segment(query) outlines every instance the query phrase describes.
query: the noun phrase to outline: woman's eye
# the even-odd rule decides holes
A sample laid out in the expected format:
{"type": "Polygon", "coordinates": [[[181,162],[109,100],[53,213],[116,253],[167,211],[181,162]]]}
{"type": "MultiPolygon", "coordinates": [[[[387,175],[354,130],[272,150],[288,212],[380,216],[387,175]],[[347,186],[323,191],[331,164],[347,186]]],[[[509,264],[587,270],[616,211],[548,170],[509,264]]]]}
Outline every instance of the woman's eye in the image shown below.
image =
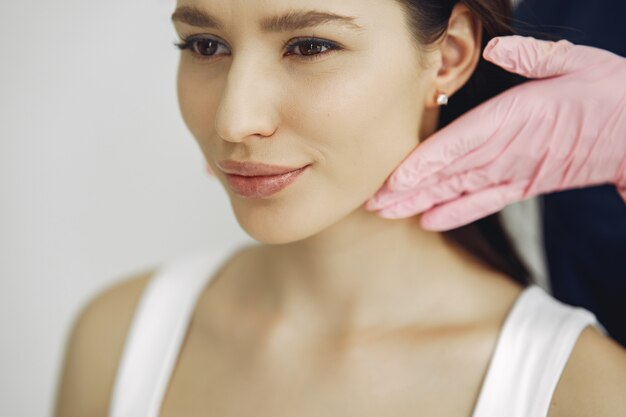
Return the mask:
{"type": "Polygon", "coordinates": [[[209,59],[214,57],[219,45],[223,45],[222,43],[212,39],[206,38],[185,38],[179,43],[175,43],[175,46],[182,50],[190,50],[193,56],[200,59],[209,59]]]}
{"type": "MultiPolygon", "coordinates": [[[[308,38],[301,40],[289,41],[283,46],[289,51],[287,55],[294,55],[299,56],[305,60],[313,60],[333,51],[343,49],[338,45],[331,42],[313,38],[308,38]]],[[[195,58],[203,60],[210,60],[217,56],[216,52],[220,46],[225,46],[223,43],[210,38],[195,38],[192,37],[183,39],[180,43],[173,44],[181,50],[189,50],[195,58]]]]}
{"type": "Polygon", "coordinates": [[[301,56],[305,59],[316,59],[332,51],[343,49],[332,42],[311,38],[307,39],[290,42],[285,45],[289,50],[300,52],[295,54],[301,56]]]}

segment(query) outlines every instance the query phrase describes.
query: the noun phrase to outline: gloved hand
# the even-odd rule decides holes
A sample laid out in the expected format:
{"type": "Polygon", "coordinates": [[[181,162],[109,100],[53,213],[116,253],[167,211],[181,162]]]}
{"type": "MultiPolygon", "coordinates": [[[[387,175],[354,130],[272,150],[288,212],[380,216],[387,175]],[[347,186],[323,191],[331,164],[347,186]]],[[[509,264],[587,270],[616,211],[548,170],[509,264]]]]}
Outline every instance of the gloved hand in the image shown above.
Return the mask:
{"type": "Polygon", "coordinates": [[[514,87],[481,104],[436,133],[419,145],[390,176],[383,187],[364,206],[385,218],[404,218],[423,212],[421,223],[423,228],[431,230],[449,230],[494,213],[511,203],[543,193],[607,183],[615,184],[626,202],[626,59],[601,49],[571,44],[567,41],[550,42],[517,35],[491,39],[483,53],[485,59],[509,71],[531,78],[539,78],[514,87]]]}

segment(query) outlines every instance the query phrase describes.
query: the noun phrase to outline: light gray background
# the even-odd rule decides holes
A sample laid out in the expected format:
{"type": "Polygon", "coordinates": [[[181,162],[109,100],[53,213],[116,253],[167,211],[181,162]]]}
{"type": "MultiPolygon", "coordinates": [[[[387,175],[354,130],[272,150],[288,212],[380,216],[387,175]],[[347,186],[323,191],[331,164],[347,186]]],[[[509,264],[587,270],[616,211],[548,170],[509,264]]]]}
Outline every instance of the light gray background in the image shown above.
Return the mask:
{"type": "MultiPolygon", "coordinates": [[[[172,45],[177,38],[169,19],[174,7],[174,0],[107,1],[71,0],[60,1],[0,1],[0,267],[0,416],[50,416],[66,337],[76,313],[89,298],[104,288],[135,273],[192,250],[253,242],[237,225],[226,196],[218,182],[205,174],[202,154],[181,119],[176,98],[175,79],[179,51],[172,45]]],[[[544,272],[537,246],[536,204],[532,201],[508,209],[509,217],[524,213],[529,223],[511,222],[538,276],[544,272]]]]}

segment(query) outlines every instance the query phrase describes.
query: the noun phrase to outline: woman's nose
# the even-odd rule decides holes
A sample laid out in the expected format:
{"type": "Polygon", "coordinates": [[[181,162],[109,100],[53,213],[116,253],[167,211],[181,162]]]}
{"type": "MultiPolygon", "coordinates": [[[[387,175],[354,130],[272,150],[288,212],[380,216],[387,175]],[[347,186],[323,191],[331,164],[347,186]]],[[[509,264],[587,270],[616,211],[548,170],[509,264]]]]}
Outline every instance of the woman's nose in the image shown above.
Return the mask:
{"type": "Polygon", "coordinates": [[[215,118],[215,128],[218,135],[225,140],[231,142],[239,142],[252,135],[270,136],[276,129],[276,123],[278,119],[276,111],[279,98],[277,80],[270,70],[258,63],[260,59],[253,61],[249,59],[232,63],[215,118]]]}

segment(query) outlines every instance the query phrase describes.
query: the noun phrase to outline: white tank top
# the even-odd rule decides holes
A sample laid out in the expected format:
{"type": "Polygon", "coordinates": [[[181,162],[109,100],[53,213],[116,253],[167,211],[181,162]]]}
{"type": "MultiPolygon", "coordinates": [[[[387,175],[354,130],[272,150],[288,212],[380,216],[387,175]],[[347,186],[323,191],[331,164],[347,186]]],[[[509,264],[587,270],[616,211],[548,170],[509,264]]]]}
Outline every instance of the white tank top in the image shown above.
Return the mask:
{"type": "MultiPolygon", "coordinates": [[[[505,320],[486,374],[472,417],[546,417],[556,386],[572,350],[581,332],[586,326],[591,325],[606,333],[593,314],[585,309],[564,304],[554,298],[537,285],[530,285],[520,294],[505,320]]],[[[109,417],[158,417],[166,390],[198,298],[213,277],[229,257],[231,249],[221,249],[220,252],[200,251],[163,264],[151,279],[143,293],[133,318],[117,373],[110,404],[109,417]]]]}

